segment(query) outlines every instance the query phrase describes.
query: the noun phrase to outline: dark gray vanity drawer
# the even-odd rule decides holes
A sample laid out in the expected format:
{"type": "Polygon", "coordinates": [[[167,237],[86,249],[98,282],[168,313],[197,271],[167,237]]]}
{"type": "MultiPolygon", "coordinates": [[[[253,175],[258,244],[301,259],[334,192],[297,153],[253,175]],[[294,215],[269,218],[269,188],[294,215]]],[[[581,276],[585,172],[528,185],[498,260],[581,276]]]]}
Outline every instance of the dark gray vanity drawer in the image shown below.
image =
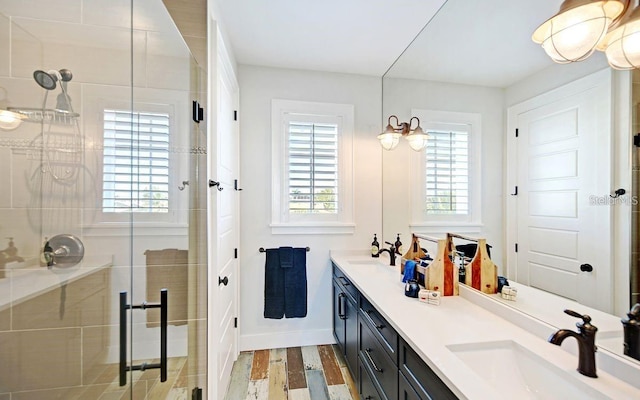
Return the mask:
{"type": "Polygon", "coordinates": [[[361,317],[371,329],[375,336],[382,344],[384,349],[392,360],[397,365],[398,334],[395,330],[387,321],[371,304],[363,295],[360,299],[361,317]]]}
{"type": "Polygon", "coordinates": [[[430,400],[430,398],[422,399],[412,387],[402,373],[399,370],[398,374],[399,390],[399,400],[430,400]]]}
{"type": "Polygon", "coordinates": [[[380,394],[374,384],[368,368],[363,360],[358,359],[358,372],[360,378],[358,382],[358,389],[361,400],[388,400],[385,396],[380,394]]]}
{"type": "Polygon", "coordinates": [[[334,263],[333,268],[334,279],[339,283],[352,298],[352,299],[357,305],[359,294],[358,290],[345,275],[334,263]]]}
{"type": "Polygon", "coordinates": [[[398,369],[397,366],[384,349],[382,343],[377,339],[369,326],[360,317],[359,330],[359,356],[372,376],[374,383],[379,386],[380,393],[384,395],[386,399],[393,400],[397,400],[398,388],[397,373],[398,369]]]}
{"type": "Polygon", "coordinates": [[[402,373],[421,399],[443,399],[448,400],[457,398],[446,385],[431,369],[409,345],[402,339],[402,338],[400,339],[399,362],[399,368],[402,373]]]}

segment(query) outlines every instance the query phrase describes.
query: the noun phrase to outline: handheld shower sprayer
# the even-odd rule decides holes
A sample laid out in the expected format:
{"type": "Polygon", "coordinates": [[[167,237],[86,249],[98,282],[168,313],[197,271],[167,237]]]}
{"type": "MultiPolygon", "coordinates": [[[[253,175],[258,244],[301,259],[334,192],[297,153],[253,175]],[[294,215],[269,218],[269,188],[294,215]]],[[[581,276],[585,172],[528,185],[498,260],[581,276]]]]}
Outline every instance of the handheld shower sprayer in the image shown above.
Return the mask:
{"type": "Polygon", "coordinates": [[[36,82],[42,87],[47,90],[51,90],[55,89],[57,85],[56,82],[61,82],[64,84],[72,79],[73,75],[70,70],[66,69],[58,70],[50,70],[46,72],[42,70],[38,70],[34,71],[33,76],[36,82]]]}

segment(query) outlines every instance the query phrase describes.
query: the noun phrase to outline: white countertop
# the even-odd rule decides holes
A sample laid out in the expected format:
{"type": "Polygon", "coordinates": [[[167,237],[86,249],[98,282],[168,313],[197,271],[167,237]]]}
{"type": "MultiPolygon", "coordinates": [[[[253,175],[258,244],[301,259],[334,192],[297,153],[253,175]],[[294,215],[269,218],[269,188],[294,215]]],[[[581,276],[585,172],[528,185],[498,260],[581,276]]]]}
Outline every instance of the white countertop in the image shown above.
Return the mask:
{"type": "Polygon", "coordinates": [[[112,258],[107,256],[101,257],[86,257],[77,265],[73,267],[61,269],[55,267],[51,269],[44,267],[29,265],[19,268],[13,268],[5,270],[6,276],[0,280],[0,311],[35,297],[62,285],[79,279],[112,265],[112,258]]]}
{"type": "MultiPolygon", "coordinates": [[[[422,303],[415,299],[404,296],[404,285],[401,281],[399,266],[391,267],[382,263],[389,261],[385,258],[373,259],[361,251],[331,251],[331,258],[359,290],[378,310],[425,362],[450,388],[459,397],[465,399],[513,399],[509,393],[504,393],[490,386],[461,361],[447,346],[459,344],[513,340],[538,355],[542,356],[559,368],[575,376],[577,380],[615,399],[640,398],[640,391],[604,372],[598,371],[598,379],[585,377],[576,371],[578,358],[547,342],[546,338],[537,336],[515,325],[460,296],[443,297],[439,306],[422,303]]],[[[511,377],[505,376],[505,381],[511,377]]]]}

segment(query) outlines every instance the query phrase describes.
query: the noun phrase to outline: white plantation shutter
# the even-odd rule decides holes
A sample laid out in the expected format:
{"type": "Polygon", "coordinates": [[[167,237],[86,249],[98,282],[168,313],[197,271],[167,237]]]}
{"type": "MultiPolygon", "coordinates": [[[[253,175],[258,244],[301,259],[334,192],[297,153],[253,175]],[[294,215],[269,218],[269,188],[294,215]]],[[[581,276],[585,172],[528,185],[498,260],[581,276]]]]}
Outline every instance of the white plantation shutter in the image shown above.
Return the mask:
{"type": "Polygon", "coordinates": [[[170,119],[167,113],[135,112],[116,110],[104,110],[103,176],[102,207],[104,213],[167,213],[169,209],[169,163],[170,149],[169,145],[170,129],[170,119]]]}
{"type": "Polygon", "coordinates": [[[446,131],[428,131],[429,137],[426,149],[426,185],[426,199],[425,210],[427,214],[438,214],[465,215],[469,213],[470,194],[469,189],[469,174],[470,170],[469,155],[469,130],[448,130],[446,131]]]}
{"type": "Polygon", "coordinates": [[[299,121],[291,121],[287,123],[288,151],[288,192],[289,212],[296,214],[334,214],[338,212],[338,124],[299,121]]]}

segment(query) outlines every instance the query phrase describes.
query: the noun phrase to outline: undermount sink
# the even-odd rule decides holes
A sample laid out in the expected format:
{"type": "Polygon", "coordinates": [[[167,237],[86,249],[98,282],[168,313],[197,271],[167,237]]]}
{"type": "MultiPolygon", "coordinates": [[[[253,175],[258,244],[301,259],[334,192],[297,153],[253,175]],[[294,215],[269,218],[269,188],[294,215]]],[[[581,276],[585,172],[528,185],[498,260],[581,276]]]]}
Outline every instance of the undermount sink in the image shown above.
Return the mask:
{"type": "MultiPolygon", "coordinates": [[[[378,265],[389,266],[389,259],[385,258],[379,259],[381,258],[376,258],[371,257],[367,258],[357,259],[352,259],[348,261],[350,264],[357,265],[378,265]]],[[[400,262],[400,258],[396,259],[396,266],[398,266],[400,262]]]]}
{"type": "Polygon", "coordinates": [[[591,387],[585,385],[572,374],[557,367],[514,341],[506,340],[504,341],[470,343],[451,345],[446,346],[452,352],[489,385],[495,388],[497,392],[508,394],[515,399],[567,399],[576,398],[605,399],[609,398],[591,387]]]}

